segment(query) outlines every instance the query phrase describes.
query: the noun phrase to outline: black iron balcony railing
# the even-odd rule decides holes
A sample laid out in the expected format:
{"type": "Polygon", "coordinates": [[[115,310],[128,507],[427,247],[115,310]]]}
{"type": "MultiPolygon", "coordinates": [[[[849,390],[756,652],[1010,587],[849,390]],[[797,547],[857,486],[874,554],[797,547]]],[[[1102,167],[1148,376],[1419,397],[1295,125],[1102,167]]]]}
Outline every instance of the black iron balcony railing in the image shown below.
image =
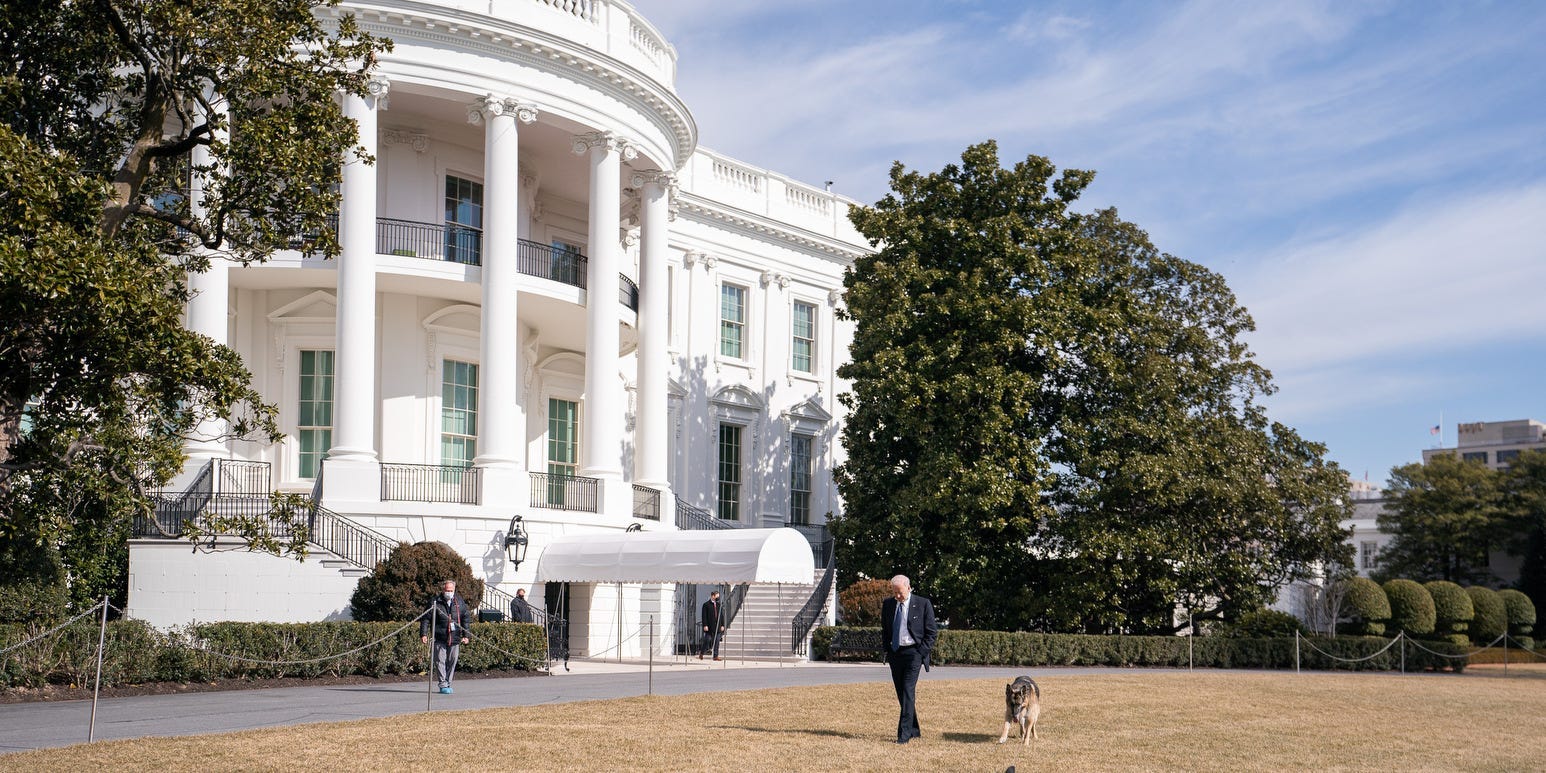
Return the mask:
{"type": "Polygon", "coordinates": [[[480,229],[446,223],[434,224],[387,218],[377,218],[377,250],[379,254],[426,258],[472,265],[481,265],[482,233],[480,229]]]}
{"type": "Polygon", "coordinates": [[[478,504],[478,469],[470,467],[457,465],[425,465],[384,463],[380,465],[381,471],[381,500],[386,501],[407,501],[464,504],[478,504]]]}
{"type": "Polygon", "coordinates": [[[655,489],[638,485],[633,485],[633,517],[658,521],[660,520],[660,492],[655,489]]]}
{"type": "Polygon", "coordinates": [[[621,303],[634,312],[638,312],[639,302],[639,289],[636,283],[631,279],[625,275],[620,274],[620,292],[619,299],[621,303]]]}
{"type": "Polygon", "coordinates": [[[704,530],[741,528],[739,522],[720,519],[716,517],[710,511],[689,505],[678,498],[676,505],[676,523],[679,528],[685,530],[704,530]]]}
{"type": "Polygon", "coordinates": [[[571,249],[543,244],[522,238],[518,242],[518,269],[520,273],[552,280],[583,289],[587,288],[588,257],[571,249]]]}
{"type": "Polygon", "coordinates": [[[271,489],[271,467],[268,462],[225,459],[215,459],[214,463],[216,470],[215,493],[226,494],[253,494],[267,496],[271,489]]]}
{"type": "Polygon", "coordinates": [[[536,472],[531,472],[531,507],[597,513],[599,509],[600,480],[595,478],[536,472]]]}

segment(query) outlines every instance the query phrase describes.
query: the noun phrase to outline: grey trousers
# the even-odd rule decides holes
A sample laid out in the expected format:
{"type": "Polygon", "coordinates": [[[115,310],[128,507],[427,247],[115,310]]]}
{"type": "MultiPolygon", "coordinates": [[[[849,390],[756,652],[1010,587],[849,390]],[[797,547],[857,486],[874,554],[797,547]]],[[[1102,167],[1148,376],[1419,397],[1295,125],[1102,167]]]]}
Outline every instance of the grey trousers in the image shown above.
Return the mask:
{"type": "Polygon", "coordinates": [[[447,688],[451,686],[460,646],[459,642],[448,644],[437,639],[433,643],[433,657],[436,676],[439,688],[447,688]]]}

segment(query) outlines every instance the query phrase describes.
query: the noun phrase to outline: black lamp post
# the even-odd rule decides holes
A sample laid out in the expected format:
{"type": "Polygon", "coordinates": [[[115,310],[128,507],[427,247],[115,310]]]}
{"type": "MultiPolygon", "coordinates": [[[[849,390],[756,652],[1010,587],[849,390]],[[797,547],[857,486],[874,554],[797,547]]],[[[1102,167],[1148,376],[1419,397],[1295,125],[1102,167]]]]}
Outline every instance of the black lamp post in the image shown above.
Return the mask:
{"type": "Polygon", "coordinates": [[[525,560],[529,543],[529,535],[522,525],[523,518],[519,515],[514,515],[507,530],[507,535],[505,541],[505,548],[509,559],[513,565],[513,569],[518,570],[521,562],[525,560]]]}

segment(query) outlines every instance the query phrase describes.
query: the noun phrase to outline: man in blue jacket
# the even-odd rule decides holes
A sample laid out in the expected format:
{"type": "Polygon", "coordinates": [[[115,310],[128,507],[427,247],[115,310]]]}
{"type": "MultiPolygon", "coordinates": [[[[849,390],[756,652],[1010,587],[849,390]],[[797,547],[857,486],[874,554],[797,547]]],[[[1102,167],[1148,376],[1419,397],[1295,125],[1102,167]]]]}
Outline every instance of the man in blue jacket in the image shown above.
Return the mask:
{"type": "Polygon", "coordinates": [[[931,600],[911,593],[910,579],[902,574],[891,579],[892,596],[882,604],[882,637],[900,708],[897,743],[904,744],[921,735],[915,707],[916,686],[921,668],[928,669],[938,630],[931,600]]]}
{"type": "Polygon", "coordinates": [[[456,593],[456,583],[448,579],[441,584],[442,592],[433,599],[432,607],[421,616],[421,641],[428,642],[432,633],[434,637],[432,656],[441,694],[451,694],[453,690],[451,685],[460,645],[468,642],[468,630],[471,615],[465,600],[456,593]]]}

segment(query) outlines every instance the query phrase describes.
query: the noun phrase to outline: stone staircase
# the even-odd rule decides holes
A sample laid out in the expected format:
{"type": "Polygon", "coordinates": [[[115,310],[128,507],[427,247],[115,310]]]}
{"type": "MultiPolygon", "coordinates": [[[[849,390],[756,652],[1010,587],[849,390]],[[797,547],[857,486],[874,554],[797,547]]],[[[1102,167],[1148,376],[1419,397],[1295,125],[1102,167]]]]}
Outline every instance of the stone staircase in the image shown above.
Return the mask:
{"type": "MultiPolygon", "coordinates": [[[[791,637],[791,621],[814,591],[824,571],[818,568],[810,584],[774,586],[770,585],[750,585],[740,610],[726,632],[721,647],[721,655],[728,660],[750,659],[763,660],[804,660],[793,652],[791,637]]],[[[832,601],[830,594],[825,607],[830,608],[832,601]]]]}

